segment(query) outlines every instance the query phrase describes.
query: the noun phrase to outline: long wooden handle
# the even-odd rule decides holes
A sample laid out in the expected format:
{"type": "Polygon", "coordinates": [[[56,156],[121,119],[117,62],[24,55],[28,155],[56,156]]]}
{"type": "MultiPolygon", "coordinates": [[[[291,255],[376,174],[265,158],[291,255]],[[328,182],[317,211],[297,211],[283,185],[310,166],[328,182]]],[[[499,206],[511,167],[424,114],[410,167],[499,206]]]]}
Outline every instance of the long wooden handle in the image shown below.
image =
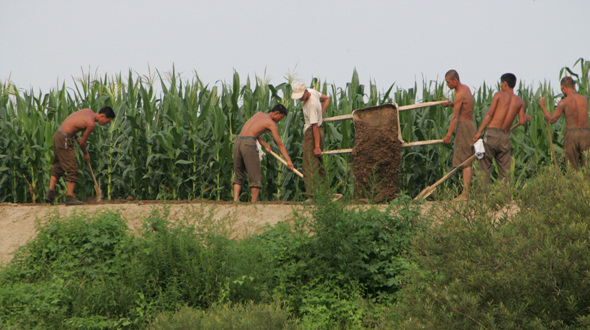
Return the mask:
{"type": "Polygon", "coordinates": [[[409,147],[427,145],[438,144],[443,142],[443,140],[442,139],[439,139],[435,140],[428,140],[412,142],[408,142],[402,143],[402,147],[409,147]]]}
{"type": "MultiPolygon", "coordinates": [[[[402,147],[409,147],[427,145],[442,143],[444,141],[441,139],[437,140],[429,140],[412,142],[408,142],[402,143],[402,147]]],[[[324,151],[323,154],[335,154],[350,153],[354,150],[351,148],[347,149],[339,149],[327,151],[324,151]]]]}
{"type": "Polygon", "coordinates": [[[325,118],[324,117],[323,122],[330,122],[344,120],[351,119],[353,118],[353,114],[351,113],[352,114],[348,114],[331,117],[325,118]]]}
{"type": "MultiPolygon", "coordinates": [[[[442,104],[448,102],[448,100],[444,100],[440,101],[426,102],[422,103],[414,104],[403,106],[398,107],[397,110],[398,112],[417,109],[422,108],[429,107],[442,104]]],[[[326,118],[323,119],[324,122],[330,122],[344,120],[353,118],[353,113],[349,114],[342,115],[326,118]]]]}
{"type": "Polygon", "coordinates": [[[468,158],[458,166],[456,167],[432,185],[426,188],[419,193],[413,200],[417,200],[421,198],[426,198],[435,191],[435,188],[454,174],[454,173],[470,164],[476,157],[476,155],[474,154],[468,158]]]}
{"type": "Polygon", "coordinates": [[[347,149],[339,149],[327,151],[322,152],[323,155],[338,154],[348,153],[352,153],[353,149],[351,148],[347,149]]]}
{"type": "Polygon", "coordinates": [[[558,169],[558,166],[555,154],[554,147],[552,142],[552,138],[550,129],[549,124],[547,120],[545,120],[547,130],[550,143],[552,155],[556,169],[558,169]]]}
{"type": "Polygon", "coordinates": [[[97,181],[93,172],[92,165],[91,167],[90,161],[87,161],[87,163],[91,172],[91,174],[95,184],[95,188],[99,188],[98,187],[97,181]]]}
{"type": "MultiPolygon", "coordinates": [[[[286,166],[287,166],[287,162],[281,157],[273,151],[271,149],[270,153],[281,162],[286,166]]],[[[303,174],[295,168],[293,168],[293,172],[294,172],[299,176],[302,178],[303,178],[303,174]]]]}
{"type": "Polygon", "coordinates": [[[436,101],[419,103],[415,104],[407,105],[398,107],[398,112],[410,110],[434,106],[442,104],[448,102],[448,100],[443,100],[439,101],[436,101]]]}

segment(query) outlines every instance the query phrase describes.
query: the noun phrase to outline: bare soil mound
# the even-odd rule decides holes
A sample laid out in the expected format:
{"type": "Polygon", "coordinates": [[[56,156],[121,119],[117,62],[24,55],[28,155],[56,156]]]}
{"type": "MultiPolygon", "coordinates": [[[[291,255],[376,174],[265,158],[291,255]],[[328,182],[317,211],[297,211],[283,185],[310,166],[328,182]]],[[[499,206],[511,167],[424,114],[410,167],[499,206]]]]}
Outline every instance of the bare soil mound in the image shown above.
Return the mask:
{"type": "Polygon", "coordinates": [[[401,143],[398,138],[398,117],[396,108],[390,105],[356,110],[354,114],[355,140],[355,145],[352,152],[355,196],[359,198],[367,198],[379,202],[393,200],[399,193],[399,178],[401,159],[401,143]]]}

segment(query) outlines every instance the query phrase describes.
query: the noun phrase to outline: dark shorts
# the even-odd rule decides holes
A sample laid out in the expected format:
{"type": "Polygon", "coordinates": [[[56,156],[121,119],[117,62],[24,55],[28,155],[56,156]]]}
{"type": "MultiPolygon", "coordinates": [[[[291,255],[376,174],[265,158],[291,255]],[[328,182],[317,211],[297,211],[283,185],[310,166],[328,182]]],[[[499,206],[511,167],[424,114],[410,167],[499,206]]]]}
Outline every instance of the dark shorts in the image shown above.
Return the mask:
{"type": "Polygon", "coordinates": [[[66,173],[66,181],[71,182],[77,182],[79,173],[74,146],[74,140],[72,137],[63,135],[62,133],[56,132],[53,138],[53,147],[54,159],[52,165],[51,175],[55,177],[59,180],[66,173]]]}
{"type": "Polygon", "coordinates": [[[572,129],[567,129],[565,133],[564,142],[565,155],[566,163],[576,170],[578,169],[578,161],[584,166],[585,164],[585,160],[583,156],[583,152],[590,149],[590,129],[586,128],[576,128],[572,129]]]}
{"type": "Polygon", "coordinates": [[[455,142],[453,162],[453,167],[456,167],[460,165],[468,158],[474,154],[473,139],[477,131],[477,127],[474,121],[459,121],[457,125],[455,138],[455,142]]]}
{"type": "Polygon", "coordinates": [[[234,175],[234,179],[233,183],[242,186],[244,182],[245,176],[244,170],[248,172],[249,186],[252,188],[261,188],[261,181],[262,177],[261,172],[261,165],[256,143],[256,139],[252,137],[237,137],[234,144],[233,149],[234,175]]]}
{"type": "Polygon", "coordinates": [[[509,131],[497,128],[488,128],[485,133],[483,141],[484,141],[485,153],[484,157],[480,162],[480,167],[485,174],[488,182],[490,182],[490,172],[493,159],[495,159],[498,166],[499,179],[503,180],[507,178],[511,167],[511,148],[510,133],[509,131]]]}

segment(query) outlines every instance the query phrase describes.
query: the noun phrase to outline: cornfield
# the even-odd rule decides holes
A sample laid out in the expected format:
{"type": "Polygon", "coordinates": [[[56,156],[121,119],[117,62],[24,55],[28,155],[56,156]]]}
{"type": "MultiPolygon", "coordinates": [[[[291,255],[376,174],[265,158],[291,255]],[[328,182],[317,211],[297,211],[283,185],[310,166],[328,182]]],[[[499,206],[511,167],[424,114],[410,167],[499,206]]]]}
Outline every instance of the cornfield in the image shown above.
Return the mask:
{"type": "MultiPolygon", "coordinates": [[[[97,110],[107,105],[115,109],[116,117],[108,126],[96,128],[89,138],[88,145],[92,165],[105,199],[113,200],[131,197],[137,200],[166,199],[170,200],[185,199],[231,200],[233,171],[232,148],[234,139],[244,122],[257,111],[268,111],[275,103],[283,103],[290,112],[279,124],[279,132],[296,168],[301,168],[303,118],[300,104],[290,100],[292,77],[275,86],[258,77],[242,82],[236,72],[231,83],[204,84],[196,74],[191,80],[182,80],[173,68],[171,73],[147,77],[134,74],[98,77],[84,74],[70,87],[63,86],[47,93],[20,90],[9,81],[0,83],[0,202],[42,202],[48,188],[52,159],[52,136],[68,114],[83,108],[97,110]]],[[[424,82],[419,94],[417,83],[406,89],[392,85],[382,91],[372,82],[367,86],[360,84],[356,70],[344,88],[314,79],[307,84],[332,98],[325,117],[349,114],[355,109],[395,102],[400,106],[449,98],[444,89],[444,82],[434,81],[424,82]]],[[[540,167],[553,162],[544,119],[538,108],[537,101],[542,95],[549,101],[549,111],[562,95],[556,94],[548,82],[534,88],[521,83],[516,90],[526,104],[525,111],[531,115],[531,123],[512,133],[513,181],[518,188],[540,167]]],[[[400,187],[406,193],[413,196],[452,169],[452,145],[440,145],[404,148],[402,156],[400,187]]],[[[404,141],[417,141],[443,138],[448,127],[452,111],[448,108],[436,107],[399,113],[404,141]]],[[[260,200],[302,200],[306,198],[303,181],[273,158],[268,156],[262,161],[263,185],[260,194],[260,200]]],[[[351,194],[353,185],[349,155],[325,155],[324,159],[331,188],[337,193],[351,194]]],[[[325,123],[326,150],[351,148],[354,144],[354,129],[351,121],[325,123]]],[[[590,96],[589,75],[590,63],[580,58],[572,68],[564,67],[558,76],[571,75],[577,76],[579,93],[590,96]]],[[[476,124],[480,124],[499,85],[493,87],[484,84],[474,91],[476,124]]],[[[80,178],[75,192],[83,199],[94,194],[90,173],[79,151],[80,178]]],[[[561,118],[551,129],[557,159],[563,168],[563,140],[564,122],[561,118]]],[[[460,179],[458,175],[444,184],[447,190],[460,187],[460,179]]],[[[59,195],[67,190],[63,179],[57,189],[59,195]]],[[[277,151],[271,136],[262,137],[277,151]]]]}

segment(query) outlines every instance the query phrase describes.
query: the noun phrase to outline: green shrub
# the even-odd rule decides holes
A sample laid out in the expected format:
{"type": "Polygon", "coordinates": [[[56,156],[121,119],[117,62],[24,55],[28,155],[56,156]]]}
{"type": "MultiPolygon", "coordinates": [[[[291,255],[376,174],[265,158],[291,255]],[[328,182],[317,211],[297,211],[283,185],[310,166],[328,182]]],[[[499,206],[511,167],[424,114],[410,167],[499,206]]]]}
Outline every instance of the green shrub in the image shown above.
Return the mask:
{"type": "Polygon", "coordinates": [[[192,308],[186,306],[175,312],[168,312],[159,314],[150,325],[148,329],[257,329],[297,329],[295,322],[289,319],[289,309],[281,306],[277,303],[267,304],[260,304],[246,303],[248,304],[220,305],[215,305],[205,311],[192,308]]]}
{"type": "MultiPolygon", "coordinates": [[[[22,327],[43,327],[56,328],[67,327],[70,317],[93,317],[97,315],[111,315],[110,323],[116,325],[119,319],[118,315],[125,314],[132,308],[134,293],[126,291],[120,282],[122,272],[118,260],[123,260],[128,253],[133,240],[123,219],[115,212],[104,212],[91,215],[74,213],[69,217],[60,219],[57,213],[49,217],[43,225],[39,227],[36,237],[18,250],[14,258],[0,274],[2,284],[0,298],[0,319],[9,320],[22,327]]],[[[85,324],[90,327],[91,323],[85,324]]]]}
{"type": "Polygon", "coordinates": [[[56,213],[46,219],[45,223],[39,227],[36,237],[24,246],[18,249],[11,263],[12,272],[22,280],[31,281],[45,280],[55,276],[65,278],[73,275],[85,277],[90,280],[94,279],[108,268],[114,257],[123,252],[120,247],[126,246],[130,239],[128,227],[118,212],[107,212],[91,215],[74,213],[70,217],[62,218],[56,213]]]}
{"type": "Polygon", "coordinates": [[[475,188],[473,200],[466,203],[445,203],[431,215],[437,224],[417,237],[412,248],[412,259],[415,265],[408,274],[408,283],[402,291],[402,298],[397,307],[404,327],[449,328],[575,328],[588,326],[590,299],[590,241],[587,236],[590,222],[590,170],[562,174],[550,167],[544,168],[519,191],[515,202],[508,202],[505,186],[499,185],[483,193],[475,188]]]}
{"type": "Polygon", "coordinates": [[[400,279],[408,264],[405,258],[405,251],[411,239],[417,230],[418,207],[406,195],[395,200],[387,210],[381,211],[373,207],[344,207],[342,203],[319,202],[315,208],[305,211],[311,213],[312,217],[307,216],[305,212],[296,214],[290,223],[282,223],[253,238],[265,245],[270,264],[269,271],[274,271],[272,285],[275,299],[279,299],[289,305],[297,315],[307,322],[311,320],[327,326],[343,326],[360,325],[368,312],[363,308],[372,300],[384,303],[393,301],[401,283],[400,279]]]}
{"type": "Polygon", "coordinates": [[[214,220],[214,211],[206,212],[199,206],[188,208],[184,219],[172,219],[167,208],[155,208],[137,235],[132,235],[118,213],[75,214],[61,219],[56,213],[39,227],[37,236],[18,252],[17,256],[0,273],[0,319],[3,325],[24,328],[143,328],[158,315],[168,315],[186,305],[192,312],[174,314],[179,318],[188,320],[196,312],[203,327],[225,326],[229,324],[244,328],[289,328],[296,324],[289,317],[300,318],[297,325],[306,328],[322,328],[378,327],[387,324],[386,306],[394,301],[401,284],[401,276],[408,266],[405,253],[408,244],[416,231],[417,206],[406,196],[394,201],[385,212],[372,207],[353,207],[316,199],[317,205],[308,208],[261,234],[240,240],[231,240],[231,219],[214,220]]]}
{"type": "Polygon", "coordinates": [[[146,220],[144,228],[141,233],[142,238],[137,241],[133,258],[127,269],[124,280],[128,285],[143,293],[148,300],[156,301],[163,307],[167,309],[173,309],[186,303],[204,308],[216,301],[223,287],[223,279],[228,276],[230,266],[228,262],[235,241],[230,240],[225,236],[205,231],[198,232],[196,226],[190,224],[186,221],[171,222],[166,218],[170,215],[165,211],[154,210],[153,214],[146,220]]]}

